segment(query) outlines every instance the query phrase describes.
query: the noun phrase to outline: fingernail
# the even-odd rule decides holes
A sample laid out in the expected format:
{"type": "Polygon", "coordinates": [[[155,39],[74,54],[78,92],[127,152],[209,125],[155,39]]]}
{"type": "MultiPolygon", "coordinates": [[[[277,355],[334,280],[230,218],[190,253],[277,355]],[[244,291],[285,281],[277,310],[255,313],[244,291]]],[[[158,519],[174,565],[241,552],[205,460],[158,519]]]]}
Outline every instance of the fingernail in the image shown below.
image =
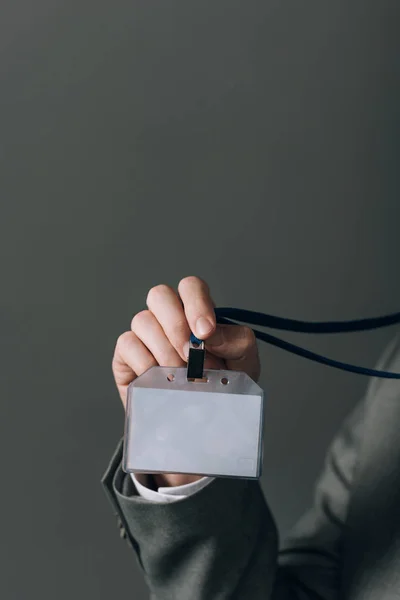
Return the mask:
{"type": "Polygon", "coordinates": [[[197,337],[201,339],[203,337],[201,336],[205,336],[212,331],[213,327],[213,325],[209,320],[204,317],[201,317],[197,320],[196,325],[196,333],[197,337]]]}
{"type": "Polygon", "coordinates": [[[186,360],[188,359],[189,349],[189,342],[185,342],[183,348],[183,354],[186,360]]]}

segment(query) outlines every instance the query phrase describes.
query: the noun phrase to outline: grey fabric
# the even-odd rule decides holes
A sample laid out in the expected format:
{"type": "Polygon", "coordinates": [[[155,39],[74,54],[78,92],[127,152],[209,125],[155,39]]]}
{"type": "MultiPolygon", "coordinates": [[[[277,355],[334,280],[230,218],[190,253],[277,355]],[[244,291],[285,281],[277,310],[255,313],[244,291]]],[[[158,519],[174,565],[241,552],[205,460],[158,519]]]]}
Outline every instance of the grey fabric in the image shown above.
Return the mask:
{"type": "MultiPolygon", "coordinates": [[[[313,505],[297,524],[287,539],[279,543],[277,529],[259,482],[219,478],[193,495],[173,503],[157,504],[139,496],[131,478],[121,470],[122,439],[103,477],[102,482],[126,538],[132,548],[149,589],[151,600],[350,600],[400,600],[400,381],[372,379],[364,398],[346,420],[328,450],[324,468],[316,484],[313,505]]],[[[378,364],[378,368],[400,372],[400,343],[396,336],[378,364]]]]}

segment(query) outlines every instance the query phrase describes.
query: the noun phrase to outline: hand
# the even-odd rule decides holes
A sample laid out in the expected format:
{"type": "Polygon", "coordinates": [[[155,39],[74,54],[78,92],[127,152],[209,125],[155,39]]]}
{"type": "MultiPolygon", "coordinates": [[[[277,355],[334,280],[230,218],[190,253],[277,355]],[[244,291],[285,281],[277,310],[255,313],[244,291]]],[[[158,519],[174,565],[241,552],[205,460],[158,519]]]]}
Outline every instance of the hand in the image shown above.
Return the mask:
{"type": "MultiPolygon", "coordinates": [[[[205,341],[206,355],[204,369],[228,369],[246,372],[254,381],[258,381],[260,374],[260,362],[255,335],[250,327],[237,325],[216,324],[214,309],[215,305],[210,295],[209,287],[205,281],[196,276],[190,276],[180,280],[177,293],[173,288],[163,284],[151,288],[147,296],[146,303],[148,310],[144,310],[136,314],[131,321],[131,329],[118,337],[112,362],[113,375],[124,407],[126,407],[127,388],[132,381],[154,365],[176,367],[186,366],[190,333],[205,341]]],[[[199,480],[203,476],[183,474],[154,474],[154,478],[158,486],[175,486],[199,480]]]]}

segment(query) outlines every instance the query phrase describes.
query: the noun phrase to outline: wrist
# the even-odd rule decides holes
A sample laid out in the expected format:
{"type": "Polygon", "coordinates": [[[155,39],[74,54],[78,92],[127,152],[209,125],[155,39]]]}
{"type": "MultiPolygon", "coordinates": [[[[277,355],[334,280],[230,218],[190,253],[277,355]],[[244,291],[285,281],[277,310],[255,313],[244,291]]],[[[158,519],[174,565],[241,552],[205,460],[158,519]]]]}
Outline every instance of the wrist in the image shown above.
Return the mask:
{"type": "Polygon", "coordinates": [[[183,485],[197,481],[204,477],[199,475],[186,474],[166,473],[162,474],[153,474],[153,477],[156,489],[159,487],[174,487],[183,485]]]}

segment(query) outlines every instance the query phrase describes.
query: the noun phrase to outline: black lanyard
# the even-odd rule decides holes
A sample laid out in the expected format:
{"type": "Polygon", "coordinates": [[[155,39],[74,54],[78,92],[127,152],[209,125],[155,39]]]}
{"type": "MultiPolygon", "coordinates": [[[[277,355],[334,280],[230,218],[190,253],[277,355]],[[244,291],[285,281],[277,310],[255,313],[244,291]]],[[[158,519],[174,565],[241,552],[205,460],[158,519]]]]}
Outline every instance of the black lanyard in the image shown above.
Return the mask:
{"type": "MultiPolygon", "coordinates": [[[[243,309],[227,307],[215,308],[216,323],[236,325],[235,321],[275,329],[296,332],[319,334],[356,332],[375,329],[392,325],[400,322],[400,312],[380,317],[347,321],[309,322],[282,318],[258,312],[243,309]]],[[[257,330],[253,328],[256,338],[313,361],[346,371],[375,377],[393,379],[400,379],[400,374],[352,365],[325,357],[266,333],[257,330]]],[[[200,344],[200,340],[191,333],[191,341],[200,344]]]]}

